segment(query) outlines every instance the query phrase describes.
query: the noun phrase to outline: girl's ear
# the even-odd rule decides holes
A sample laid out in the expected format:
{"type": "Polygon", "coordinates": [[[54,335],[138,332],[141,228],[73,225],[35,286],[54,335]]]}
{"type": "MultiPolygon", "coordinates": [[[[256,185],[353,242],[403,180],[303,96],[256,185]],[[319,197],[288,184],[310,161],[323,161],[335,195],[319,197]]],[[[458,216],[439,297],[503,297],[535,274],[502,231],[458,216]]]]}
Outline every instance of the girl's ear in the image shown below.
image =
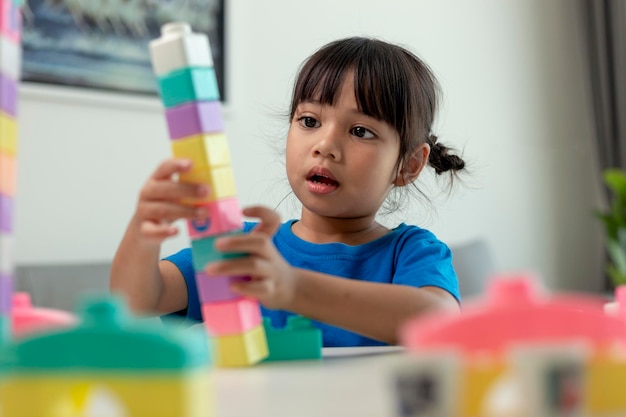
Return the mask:
{"type": "Polygon", "coordinates": [[[396,186],[404,186],[411,183],[417,179],[421,171],[428,162],[430,151],[430,147],[428,144],[424,143],[414,150],[409,159],[405,161],[403,165],[400,169],[393,183],[396,186]]]}

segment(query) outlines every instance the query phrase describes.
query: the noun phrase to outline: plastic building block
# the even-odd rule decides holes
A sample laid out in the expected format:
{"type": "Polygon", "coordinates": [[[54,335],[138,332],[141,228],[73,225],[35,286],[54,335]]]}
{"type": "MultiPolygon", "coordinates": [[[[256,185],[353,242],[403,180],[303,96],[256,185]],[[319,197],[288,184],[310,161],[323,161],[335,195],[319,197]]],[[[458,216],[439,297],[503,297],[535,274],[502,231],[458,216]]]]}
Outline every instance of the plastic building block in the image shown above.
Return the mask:
{"type": "Polygon", "coordinates": [[[21,72],[22,52],[21,45],[6,37],[0,35],[0,57],[3,57],[0,61],[0,73],[4,74],[14,80],[19,80],[21,76],[21,72]]]}
{"type": "Polygon", "coordinates": [[[15,244],[13,235],[0,231],[0,273],[8,274],[9,275],[13,275],[14,271],[14,248],[15,244]]]}
{"type": "Polygon", "coordinates": [[[178,139],[204,133],[217,133],[222,132],[224,127],[222,118],[221,105],[220,101],[204,101],[202,102],[193,102],[166,109],[165,113],[170,139],[178,139]]]}
{"type": "Polygon", "coordinates": [[[321,330],[313,326],[311,320],[301,316],[289,316],[286,325],[281,329],[273,328],[269,318],[263,318],[263,324],[266,332],[269,355],[264,361],[276,361],[318,359],[322,358],[322,337],[321,330]]]}
{"type": "Polygon", "coordinates": [[[10,197],[0,193],[0,232],[10,234],[13,230],[13,224],[14,202],[14,198],[10,197]]]}
{"type": "Polygon", "coordinates": [[[206,264],[220,260],[231,259],[247,256],[245,253],[224,253],[217,251],[214,247],[214,243],[217,238],[224,236],[231,236],[241,234],[241,231],[233,232],[218,236],[207,237],[200,239],[191,241],[192,257],[193,264],[195,271],[202,271],[206,265],[206,264]]]}
{"type": "Polygon", "coordinates": [[[210,202],[226,198],[232,197],[236,195],[236,186],[233,172],[231,166],[223,166],[201,171],[193,170],[179,174],[180,182],[200,184],[207,184],[209,188],[209,193],[204,199],[185,199],[184,202],[196,205],[203,203],[210,202]]]}
{"type": "Polygon", "coordinates": [[[217,354],[216,361],[217,365],[221,367],[238,367],[249,366],[259,362],[268,355],[267,341],[263,325],[259,326],[249,331],[244,333],[226,336],[219,336],[215,338],[217,354]]]}
{"type": "Polygon", "coordinates": [[[261,325],[262,321],[259,305],[256,300],[242,298],[234,300],[210,303],[204,303],[202,306],[202,314],[205,326],[210,335],[219,336],[238,334],[246,332],[261,325]]]}
{"type": "Polygon", "coordinates": [[[13,335],[17,340],[25,336],[60,327],[71,327],[77,325],[77,320],[75,316],[65,311],[50,309],[33,307],[29,293],[18,292],[13,295],[12,304],[12,323],[13,335]]]}
{"type": "Polygon", "coordinates": [[[21,34],[22,24],[21,19],[20,4],[16,4],[12,1],[8,0],[2,0],[0,7],[0,33],[8,38],[13,42],[17,44],[21,43],[21,34]]]}
{"type": "Polygon", "coordinates": [[[207,303],[211,303],[241,299],[242,296],[231,291],[230,287],[233,283],[240,282],[246,282],[250,280],[250,277],[236,276],[207,276],[205,273],[201,272],[196,272],[196,281],[201,304],[207,303]]]}
{"type": "Polygon", "coordinates": [[[190,101],[220,101],[220,96],[215,71],[213,67],[206,67],[202,68],[184,68],[170,73],[160,78],[158,82],[160,95],[166,108],[177,106],[190,101]]]}
{"type": "Polygon", "coordinates": [[[510,344],[518,342],[541,342],[547,340],[584,339],[603,345],[626,339],[626,327],[622,320],[606,315],[603,311],[604,301],[596,297],[581,295],[555,295],[551,297],[543,297],[536,287],[536,281],[525,276],[495,279],[488,289],[486,299],[464,306],[464,314],[434,315],[411,320],[401,331],[402,344],[413,350],[438,347],[461,346],[465,352],[472,353],[487,352],[504,352],[510,344]]]}
{"type": "Polygon", "coordinates": [[[16,185],[16,175],[17,171],[16,166],[16,159],[14,155],[10,155],[5,153],[0,153],[0,193],[6,196],[12,197],[15,195],[16,185]]]}
{"type": "Polygon", "coordinates": [[[231,161],[227,138],[225,134],[221,133],[204,134],[187,137],[171,141],[172,154],[178,158],[188,159],[192,161],[192,169],[202,170],[214,167],[230,165],[231,161]]]}
{"type": "Polygon", "coordinates": [[[13,80],[6,76],[0,73],[0,111],[1,111],[12,117],[15,117],[17,112],[17,81],[13,80]]]}
{"type": "Polygon", "coordinates": [[[167,370],[176,370],[193,369],[209,365],[211,356],[209,351],[206,333],[192,329],[165,328],[160,324],[149,324],[130,318],[120,299],[112,298],[87,303],[83,311],[79,316],[81,323],[69,329],[43,333],[20,342],[14,348],[14,354],[17,359],[12,368],[23,372],[31,371],[55,370],[86,369],[153,372],[157,373],[167,370]],[[111,349],[117,346],[121,349],[111,349]],[[48,353],[55,352],[54,356],[48,353]]]}
{"type": "Polygon", "coordinates": [[[17,125],[14,119],[6,114],[0,112],[0,152],[5,153],[9,155],[15,155],[17,151],[17,125]]]}
{"type": "Polygon", "coordinates": [[[203,220],[191,219],[186,221],[189,235],[191,239],[199,239],[205,237],[237,231],[242,229],[243,219],[237,198],[225,198],[216,201],[200,205],[206,208],[208,212],[208,217],[203,220]]]}
{"type": "Polygon", "coordinates": [[[13,276],[5,273],[0,273],[0,316],[7,315],[11,312],[12,308],[13,280],[13,276]]]}
{"type": "Polygon", "coordinates": [[[154,40],[150,43],[150,50],[152,59],[153,71],[158,76],[162,76],[171,72],[177,70],[187,67],[213,67],[213,62],[208,39],[205,35],[201,34],[192,33],[190,26],[184,23],[174,22],[164,25],[161,29],[161,38],[154,40]]]}

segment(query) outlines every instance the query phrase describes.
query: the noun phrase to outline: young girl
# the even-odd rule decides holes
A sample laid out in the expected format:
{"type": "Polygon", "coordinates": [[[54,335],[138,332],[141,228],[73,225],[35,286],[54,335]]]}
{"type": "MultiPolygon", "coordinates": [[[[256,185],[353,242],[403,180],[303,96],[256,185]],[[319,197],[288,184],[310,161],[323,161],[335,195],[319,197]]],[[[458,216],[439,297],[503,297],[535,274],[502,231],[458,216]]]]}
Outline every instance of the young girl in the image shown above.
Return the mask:
{"type": "MultiPolygon", "coordinates": [[[[252,281],[235,284],[232,289],[242,295],[259,299],[264,317],[270,317],[274,326],[282,326],[291,313],[306,316],[322,329],[324,346],[359,346],[397,343],[398,327],[407,319],[432,310],[459,309],[459,290],[449,248],[427,230],[402,223],[391,230],[376,222],[376,214],[392,189],[411,186],[427,163],[438,173],[463,169],[465,162],[437,141],[431,130],[437,107],[437,82],[428,67],[409,51],[383,41],[363,38],[350,38],[333,42],[320,49],[305,62],[296,81],[290,111],[290,125],[286,146],[286,172],[291,188],[302,205],[301,218],[281,224],[279,216],[270,209],[259,206],[243,209],[244,216],[260,219],[257,223],[245,223],[244,228],[247,234],[216,239],[216,249],[225,252],[246,252],[249,256],[208,264],[206,271],[209,275],[250,276],[252,281]]],[[[201,321],[200,305],[189,248],[159,261],[160,246],[163,240],[178,233],[172,222],[181,218],[206,218],[207,212],[180,203],[182,198],[207,195],[206,186],[180,183],[174,180],[175,175],[190,169],[190,161],[171,159],[162,162],[141,190],[136,210],[113,261],[111,276],[111,290],[125,294],[135,312],[177,313],[195,321],[201,321]]]]}

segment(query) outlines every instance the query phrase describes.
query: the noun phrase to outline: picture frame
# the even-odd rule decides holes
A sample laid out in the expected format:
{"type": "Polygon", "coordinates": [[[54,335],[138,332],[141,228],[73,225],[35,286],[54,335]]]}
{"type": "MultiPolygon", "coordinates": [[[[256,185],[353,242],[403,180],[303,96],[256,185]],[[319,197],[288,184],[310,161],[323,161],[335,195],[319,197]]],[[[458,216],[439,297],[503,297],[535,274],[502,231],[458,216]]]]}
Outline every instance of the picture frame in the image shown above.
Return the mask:
{"type": "Polygon", "coordinates": [[[227,96],[225,74],[225,0],[26,0],[22,8],[23,18],[22,41],[22,81],[26,83],[62,86],[67,88],[128,94],[136,96],[158,96],[158,83],[152,69],[148,45],[150,41],[159,37],[162,25],[169,22],[182,21],[189,23],[193,31],[206,34],[209,39],[221,100],[225,101],[227,96]]]}

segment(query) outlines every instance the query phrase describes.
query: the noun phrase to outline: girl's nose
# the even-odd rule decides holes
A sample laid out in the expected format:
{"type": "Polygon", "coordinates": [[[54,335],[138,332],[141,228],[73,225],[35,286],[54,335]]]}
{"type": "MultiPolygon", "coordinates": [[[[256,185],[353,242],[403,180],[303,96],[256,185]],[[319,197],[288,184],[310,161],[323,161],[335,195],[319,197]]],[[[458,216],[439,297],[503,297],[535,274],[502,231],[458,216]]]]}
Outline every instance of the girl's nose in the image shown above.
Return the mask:
{"type": "Polygon", "coordinates": [[[322,133],[322,137],[320,139],[315,145],[313,149],[314,155],[332,159],[333,160],[338,160],[340,157],[340,148],[339,139],[334,129],[329,129],[329,131],[322,133]]]}

